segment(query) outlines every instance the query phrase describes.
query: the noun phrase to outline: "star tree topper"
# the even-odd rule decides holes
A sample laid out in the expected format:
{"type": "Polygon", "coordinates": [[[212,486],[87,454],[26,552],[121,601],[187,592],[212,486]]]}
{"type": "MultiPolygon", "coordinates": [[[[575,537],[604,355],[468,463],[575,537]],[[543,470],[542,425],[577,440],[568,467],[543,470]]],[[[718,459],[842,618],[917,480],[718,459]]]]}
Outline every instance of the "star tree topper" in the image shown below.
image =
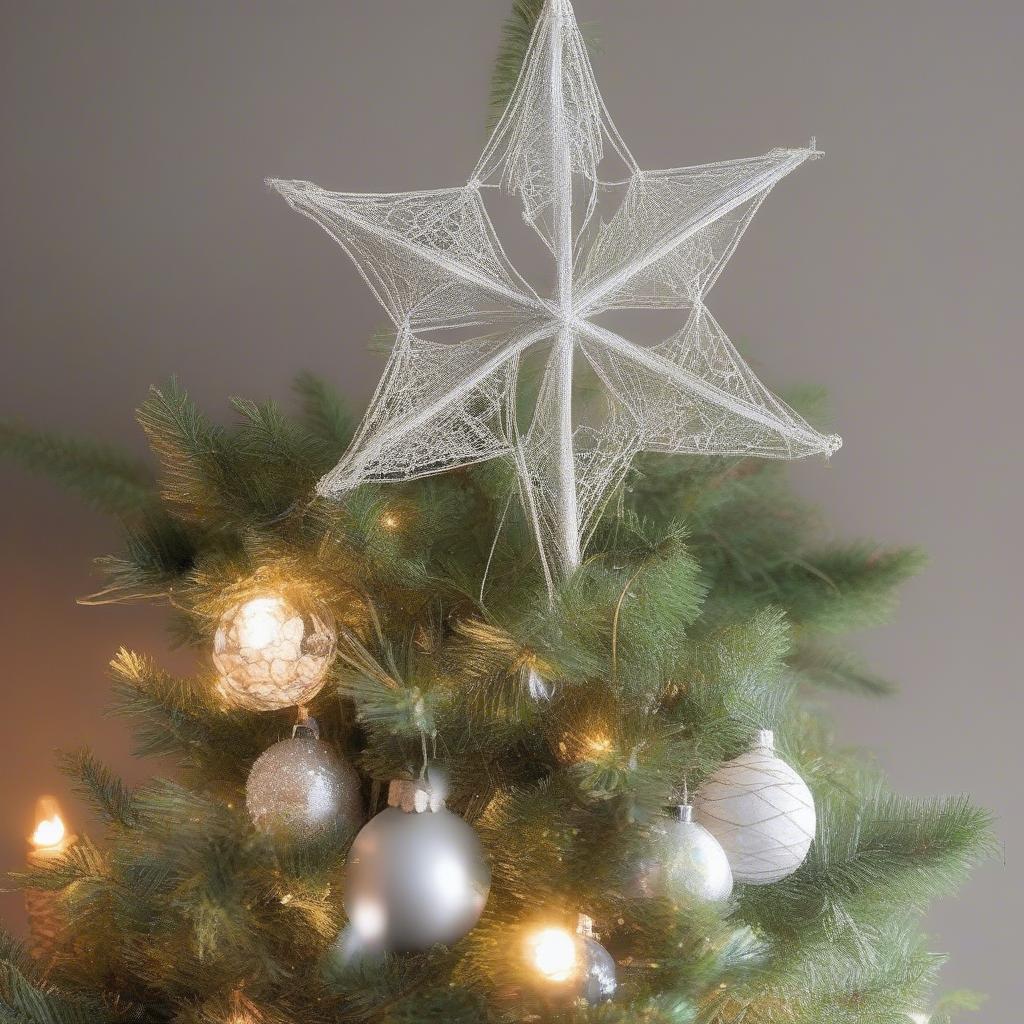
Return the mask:
{"type": "Polygon", "coordinates": [[[342,461],[317,484],[320,495],[338,497],[365,481],[405,481],[498,457],[514,460],[524,508],[534,527],[549,588],[576,567],[608,497],[639,451],[790,458],[837,451],[841,438],[822,435],[769,391],[743,361],[703,302],[758,207],[776,182],[817,153],[813,146],[720,163],[655,171],[640,170],[607,114],[569,0],[546,0],[516,87],[468,183],[455,188],[394,194],[354,194],[327,191],[307,181],[270,181],[293,208],[319,223],[350,255],[396,326],[397,342],[362,425],[342,461]],[[553,294],[540,296],[510,264],[481,198],[490,187],[519,195],[525,218],[554,256],[553,294]],[[641,347],[597,322],[599,313],[640,307],[680,311],[683,327],[655,347],[641,347]],[[531,422],[523,434],[515,418],[520,362],[528,350],[543,344],[548,352],[531,422]],[[594,424],[573,413],[574,361],[590,366],[603,390],[604,415],[594,424]],[[597,170],[607,156],[625,165],[623,181],[603,181],[597,170]],[[619,204],[607,221],[594,214],[609,199],[619,204]]]}

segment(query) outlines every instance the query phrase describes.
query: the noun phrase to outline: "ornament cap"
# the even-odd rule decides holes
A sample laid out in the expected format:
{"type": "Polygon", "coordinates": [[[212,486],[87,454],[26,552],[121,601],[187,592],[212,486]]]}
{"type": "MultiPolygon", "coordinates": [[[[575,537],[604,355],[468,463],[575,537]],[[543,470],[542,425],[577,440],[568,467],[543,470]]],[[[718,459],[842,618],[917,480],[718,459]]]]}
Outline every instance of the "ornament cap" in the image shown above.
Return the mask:
{"type": "Polygon", "coordinates": [[[302,738],[309,737],[316,740],[320,739],[320,730],[316,719],[310,715],[305,705],[299,705],[297,712],[297,719],[296,723],[293,727],[292,734],[292,738],[302,738]]]}
{"type": "Polygon", "coordinates": [[[688,823],[693,821],[693,813],[694,809],[692,804],[685,803],[677,806],[678,820],[681,822],[688,823]]]}
{"type": "Polygon", "coordinates": [[[759,729],[756,734],[754,745],[756,749],[774,750],[774,734],[773,730],[767,729],[759,729]]]}
{"type": "Polygon", "coordinates": [[[444,796],[431,787],[426,780],[410,780],[396,779],[389,782],[388,799],[388,806],[398,808],[407,813],[435,812],[445,808],[444,796]]]}
{"type": "Polygon", "coordinates": [[[593,938],[594,933],[593,926],[593,919],[588,915],[580,913],[577,919],[577,934],[585,938],[593,938]]]}

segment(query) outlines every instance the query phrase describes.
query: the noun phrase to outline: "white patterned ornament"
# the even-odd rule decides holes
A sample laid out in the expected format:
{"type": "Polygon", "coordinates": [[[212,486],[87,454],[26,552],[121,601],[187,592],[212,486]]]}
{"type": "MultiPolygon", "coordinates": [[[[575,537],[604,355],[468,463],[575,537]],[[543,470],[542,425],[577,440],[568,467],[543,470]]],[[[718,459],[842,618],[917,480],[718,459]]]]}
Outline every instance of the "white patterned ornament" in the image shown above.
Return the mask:
{"type": "Polygon", "coordinates": [[[221,617],[214,639],[213,660],[220,675],[219,689],[228,704],[256,711],[275,710],[305,703],[314,698],[322,687],[336,651],[336,627],[329,609],[318,601],[303,610],[278,593],[260,593],[233,605],[221,617]]]}
{"type": "Polygon", "coordinates": [[[751,884],[768,884],[781,880],[794,872],[805,858],[815,834],[816,818],[813,798],[807,786],[794,769],[775,754],[773,732],[761,729],[751,750],[725,763],[704,783],[694,801],[696,818],[717,840],[727,855],[735,882],[751,884]]]}

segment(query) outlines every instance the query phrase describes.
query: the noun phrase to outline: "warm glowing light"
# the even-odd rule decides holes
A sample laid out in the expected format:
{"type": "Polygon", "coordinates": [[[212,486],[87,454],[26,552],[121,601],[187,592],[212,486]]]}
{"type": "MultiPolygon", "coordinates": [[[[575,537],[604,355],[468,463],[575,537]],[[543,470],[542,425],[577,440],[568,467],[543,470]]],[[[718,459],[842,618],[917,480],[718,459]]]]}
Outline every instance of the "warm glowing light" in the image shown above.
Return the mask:
{"type": "Polygon", "coordinates": [[[63,840],[66,834],[66,828],[59,814],[55,814],[51,817],[43,820],[37,824],[31,839],[32,843],[38,847],[53,847],[59,845],[63,840]]]}
{"type": "Polygon", "coordinates": [[[382,515],[380,519],[381,526],[386,530],[391,531],[395,531],[400,527],[401,523],[399,516],[391,511],[382,515]]]}
{"type": "Polygon", "coordinates": [[[358,903],[352,908],[351,919],[353,928],[363,940],[372,941],[377,939],[385,932],[386,918],[384,909],[378,902],[365,900],[358,903]]]}
{"type": "Polygon", "coordinates": [[[602,735],[598,735],[588,739],[587,744],[590,750],[594,753],[606,753],[611,749],[612,743],[609,737],[602,735]]]}
{"type": "Polygon", "coordinates": [[[553,927],[544,929],[530,938],[528,943],[531,962],[538,972],[550,981],[561,982],[568,980],[575,970],[577,958],[577,945],[575,937],[563,928],[553,927]]]}
{"type": "Polygon", "coordinates": [[[43,796],[36,802],[35,819],[36,823],[34,831],[30,839],[31,844],[38,849],[45,849],[57,847],[66,839],[66,827],[60,813],[60,808],[55,798],[51,796],[43,796]]]}
{"type": "Polygon", "coordinates": [[[284,624],[290,616],[290,612],[283,600],[277,597],[259,597],[246,602],[239,610],[237,627],[240,646],[244,648],[263,649],[278,641],[284,624]]]}

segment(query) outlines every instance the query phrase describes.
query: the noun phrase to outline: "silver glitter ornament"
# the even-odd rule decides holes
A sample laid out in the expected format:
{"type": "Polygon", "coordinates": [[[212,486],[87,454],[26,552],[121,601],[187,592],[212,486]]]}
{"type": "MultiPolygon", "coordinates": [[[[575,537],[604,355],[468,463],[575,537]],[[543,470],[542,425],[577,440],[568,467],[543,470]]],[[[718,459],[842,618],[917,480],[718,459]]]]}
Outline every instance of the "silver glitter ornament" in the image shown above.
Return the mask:
{"type": "Polygon", "coordinates": [[[246,805],[255,826],[261,832],[282,835],[297,841],[307,841],[317,838],[338,824],[356,826],[364,819],[359,776],[353,767],[340,759],[329,744],[319,740],[307,724],[307,731],[276,743],[261,754],[253,764],[246,785],[246,805]]]}
{"type": "Polygon", "coordinates": [[[322,602],[309,603],[303,607],[279,594],[267,592],[256,594],[230,607],[221,618],[214,639],[213,660],[220,675],[219,690],[227,703],[255,711],[275,710],[309,702],[322,687],[336,651],[336,626],[330,611],[322,602]]]}
{"type": "Polygon", "coordinates": [[[422,952],[437,943],[452,944],[473,928],[483,911],[490,885],[490,872],[477,835],[465,821],[445,809],[442,800],[416,783],[391,782],[389,807],[374,817],[359,831],[349,852],[346,873],[345,907],[354,931],[366,949],[393,952],[422,952]]]}
{"type": "Polygon", "coordinates": [[[591,1005],[596,1005],[612,998],[617,988],[616,964],[608,952],[593,936],[593,920],[588,916],[580,913],[575,936],[563,928],[547,928],[533,935],[528,942],[530,963],[543,980],[545,990],[571,1000],[580,999],[591,1005]]]}
{"type": "Polygon", "coordinates": [[[721,845],[709,831],[693,819],[693,807],[684,803],[678,809],[678,818],[667,823],[657,845],[658,884],[665,895],[692,898],[703,901],[714,902],[728,899],[733,889],[733,877],[728,858],[721,845]]]}

